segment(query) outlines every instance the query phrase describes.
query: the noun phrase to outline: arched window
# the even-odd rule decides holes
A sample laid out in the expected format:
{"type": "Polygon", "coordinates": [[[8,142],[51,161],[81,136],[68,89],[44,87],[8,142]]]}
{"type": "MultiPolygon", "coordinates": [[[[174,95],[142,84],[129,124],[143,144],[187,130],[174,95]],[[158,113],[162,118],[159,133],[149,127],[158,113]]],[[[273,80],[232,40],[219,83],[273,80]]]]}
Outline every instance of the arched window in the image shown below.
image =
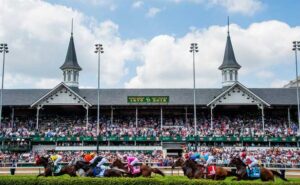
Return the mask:
{"type": "Polygon", "coordinates": [[[225,82],[226,80],[227,82],[227,71],[224,71],[225,82]]]}
{"type": "Polygon", "coordinates": [[[66,82],[66,71],[63,71],[64,82],[65,80],[66,82]]]}
{"type": "Polygon", "coordinates": [[[230,71],[230,81],[234,80],[232,79],[233,77],[233,73],[232,75],[233,71],[230,71]]]}
{"type": "Polygon", "coordinates": [[[236,82],[238,80],[237,77],[237,73],[239,72],[235,71],[235,78],[236,82]]]}

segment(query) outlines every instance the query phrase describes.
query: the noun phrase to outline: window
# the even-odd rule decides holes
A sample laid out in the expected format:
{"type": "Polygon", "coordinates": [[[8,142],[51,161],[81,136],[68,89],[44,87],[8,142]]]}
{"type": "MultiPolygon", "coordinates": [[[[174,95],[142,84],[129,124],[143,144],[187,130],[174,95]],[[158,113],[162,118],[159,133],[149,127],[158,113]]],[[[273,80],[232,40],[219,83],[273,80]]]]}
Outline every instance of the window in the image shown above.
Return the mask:
{"type": "Polygon", "coordinates": [[[225,79],[226,82],[227,80],[227,71],[223,71],[226,73],[224,73],[225,79]]]}
{"type": "Polygon", "coordinates": [[[233,73],[232,75],[233,71],[230,71],[230,81],[234,80],[232,79],[233,77],[233,73]]]}
{"type": "Polygon", "coordinates": [[[64,82],[65,80],[66,82],[66,71],[63,71],[64,82]]]}
{"type": "Polygon", "coordinates": [[[73,78],[76,83],[76,78],[77,72],[75,70],[73,73],[73,78]]]}
{"type": "Polygon", "coordinates": [[[236,70],[235,74],[235,78],[236,82],[238,79],[237,78],[237,74],[238,72],[236,70]]]}
{"type": "Polygon", "coordinates": [[[71,79],[71,71],[68,71],[68,81],[72,80],[71,79]]]}

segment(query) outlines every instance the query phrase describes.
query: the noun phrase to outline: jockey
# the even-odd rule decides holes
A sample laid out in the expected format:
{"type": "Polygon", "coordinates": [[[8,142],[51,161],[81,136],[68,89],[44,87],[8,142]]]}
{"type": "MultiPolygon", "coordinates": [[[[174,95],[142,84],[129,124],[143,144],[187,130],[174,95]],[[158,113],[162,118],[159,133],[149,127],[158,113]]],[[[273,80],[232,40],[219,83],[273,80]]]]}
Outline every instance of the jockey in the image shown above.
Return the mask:
{"type": "Polygon", "coordinates": [[[110,162],[104,157],[100,156],[96,156],[91,160],[88,162],[93,166],[100,167],[98,168],[105,169],[104,165],[103,167],[104,164],[110,162]],[[94,164],[97,163],[96,165],[94,164]]]}
{"type": "Polygon", "coordinates": [[[190,156],[190,159],[198,163],[198,161],[199,163],[202,156],[197,152],[193,154],[190,156]]]}
{"type": "Polygon", "coordinates": [[[139,159],[133,156],[128,156],[127,158],[127,155],[124,155],[123,158],[126,162],[127,160],[127,165],[129,169],[133,174],[134,172],[134,167],[139,161],[137,160],[139,159]]]}
{"type": "Polygon", "coordinates": [[[206,162],[205,161],[205,166],[209,166],[210,165],[214,162],[215,158],[213,154],[214,153],[207,152],[204,156],[204,158],[206,162]]]}
{"type": "Polygon", "coordinates": [[[54,167],[54,171],[57,169],[58,165],[58,164],[62,159],[62,152],[57,153],[59,154],[52,154],[50,157],[50,158],[53,163],[54,167]]]}
{"type": "Polygon", "coordinates": [[[91,160],[95,157],[95,153],[91,152],[93,153],[85,154],[82,155],[82,156],[84,160],[85,161],[90,163],[91,160]]]}
{"type": "Polygon", "coordinates": [[[248,167],[251,171],[253,167],[258,166],[258,162],[256,158],[252,155],[251,154],[247,156],[245,160],[245,162],[248,166],[248,167]]]}

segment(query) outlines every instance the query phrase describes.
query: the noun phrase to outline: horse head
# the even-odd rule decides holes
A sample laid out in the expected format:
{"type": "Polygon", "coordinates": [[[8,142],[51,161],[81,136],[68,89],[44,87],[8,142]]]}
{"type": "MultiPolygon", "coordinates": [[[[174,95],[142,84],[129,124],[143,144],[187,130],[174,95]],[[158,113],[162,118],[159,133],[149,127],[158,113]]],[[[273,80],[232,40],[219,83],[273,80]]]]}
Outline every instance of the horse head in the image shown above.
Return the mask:
{"type": "Polygon", "coordinates": [[[42,156],[41,158],[38,154],[38,156],[36,156],[36,165],[39,166],[41,165],[45,167],[49,164],[49,157],[42,156]]]}
{"type": "Polygon", "coordinates": [[[116,167],[120,169],[124,169],[125,167],[125,166],[122,161],[118,158],[114,160],[110,166],[112,168],[116,167]]]}
{"type": "Polygon", "coordinates": [[[172,168],[174,169],[176,167],[182,167],[184,164],[184,159],[182,158],[178,158],[174,163],[173,161],[172,168]]]}
{"type": "Polygon", "coordinates": [[[238,157],[236,156],[232,158],[229,164],[229,166],[243,166],[244,164],[244,162],[238,157]]]}

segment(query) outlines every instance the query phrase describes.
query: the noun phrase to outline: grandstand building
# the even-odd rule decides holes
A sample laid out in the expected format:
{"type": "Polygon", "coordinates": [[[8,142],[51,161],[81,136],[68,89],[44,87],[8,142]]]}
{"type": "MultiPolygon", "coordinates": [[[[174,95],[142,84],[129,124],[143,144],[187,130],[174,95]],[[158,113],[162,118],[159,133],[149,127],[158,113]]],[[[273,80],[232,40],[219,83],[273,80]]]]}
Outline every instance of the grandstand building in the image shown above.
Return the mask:
{"type": "MultiPolygon", "coordinates": [[[[251,114],[256,115],[257,119],[261,120],[263,131],[265,128],[266,120],[274,115],[279,116],[287,120],[289,124],[297,122],[297,111],[296,90],[292,88],[248,88],[238,81],[238,71],[242,66],[236,61],[229,31],[228,30],[224,59],[219,68],[222,79],[222,83],[219,88],[200,88],[196,89],[197,118],[207,117],[211,128],[214,129],[214,120],[223,115],[251,114]]],[[[96,117],[97,103],[97,89],[83,89],[79,87],[79,74],[82,69],[77,60],[73,34],[72,32],[70,39],[65,61],[61,67],[63,81],[52,89],[5,89],[3,96],[3,117],[14,121],[23,119],[32,118],[31,124],[38,130],[41,126],[41,120],[45,117],[65,116],[70,117],[80,117],[88,124],[96,117]]],[[[193,89],[180,88],[168,89],[161,89],[100,89],[100,96],[101,118],[107,118],[112,124],[116,120],[123,117],[130,117],[134,122],[136,127],[139,127],[139,118],[150,117],[159,121],[161,128],[173,128],[165,122],[169,119],[180,118],[186,122],[184,126],[188,126],[188,120],[193,118],[193,89]]],[[[98,138],[100,142],[100,150],[152,150],[161,149],[170,154],[180,153],[188,143],[198,143],[202,145],[226,145],[245,146],[252,145],[273,146],[287,143],[291,146],[299,146],[299,137],[272,137],[264,136],[255,138],[251,137],[219,136],[221,137],[195,135],[184,137],[179,136],[173,137],[164,136],[160,137],[131,137],[127,136],[118,137],[102,135],[98,138]]],[[[96,150],[96,137],[87,136],[41,137],[37,135],[27,138],[2,138],[2,147],[14,143],[17,147],[20,140],[28,140],[30,144],[30,149],[81,150],[96,150]]],[[[16,150],[19,148],[11,146],[5,149],[16,150]]]]}

